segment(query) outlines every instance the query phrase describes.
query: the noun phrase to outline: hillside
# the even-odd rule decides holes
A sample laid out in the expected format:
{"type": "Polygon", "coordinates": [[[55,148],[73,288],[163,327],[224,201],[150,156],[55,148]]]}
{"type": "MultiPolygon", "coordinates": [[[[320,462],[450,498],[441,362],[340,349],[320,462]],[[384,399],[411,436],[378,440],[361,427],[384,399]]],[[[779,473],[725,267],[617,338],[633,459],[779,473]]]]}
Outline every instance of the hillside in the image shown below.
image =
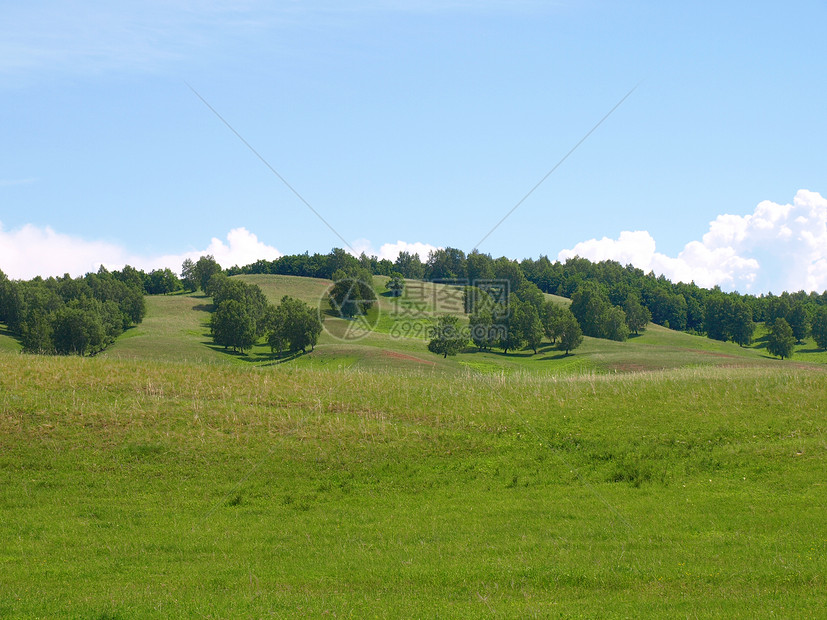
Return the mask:
{"type": "MultiPolygon", "coordinates": [[[[330,365],[337,367],[424,369],[451,372],[511,373],[518,372],[563,374],[582,373],[628,372],[702,366],[760,366],[827,362],[827,354],[819,352],[809,340],[798,346],[794,360],[782,362],[767,355],[761,331],[754,346],[743,347],[650,325],[644,333],[623,343],[586,337],[581,347],[568,357],[546,342],[536,356],[530,350],[503,355],[500,351],[482,352],[470,346],[462,353],[446,360],[427,351],[424,336],[428,318],[444,310],[462,315],[462,303],[452,286],[409,281],[408,298],[399,301],[382,293],[387,277],[377,276],[374,281],[380,300],[368,320],[374,329],[356,340],[346,336],[354,324],[333,315],[323,298],[330,280],[273,275],[247,275],[235,277],[259,285],[272,303],[278,303],[283,295],[290,295],[322,309],[325,314],[325,329],[314,352],[291,359],[286,363],[299,366],[330,365]]],[[[208,361],[216,363],[274,364],[285,362],[272,355],[266,345],[260,344],[245,355],[230,354],[211,344],[208,326],[210,299],[198,295],[148,296],[148,315],[143,324],[128,331],[103,355],[113,357],[208,361]]],[[[559,303],[568,303],[567,299],[548,295],[559,303]]]]}

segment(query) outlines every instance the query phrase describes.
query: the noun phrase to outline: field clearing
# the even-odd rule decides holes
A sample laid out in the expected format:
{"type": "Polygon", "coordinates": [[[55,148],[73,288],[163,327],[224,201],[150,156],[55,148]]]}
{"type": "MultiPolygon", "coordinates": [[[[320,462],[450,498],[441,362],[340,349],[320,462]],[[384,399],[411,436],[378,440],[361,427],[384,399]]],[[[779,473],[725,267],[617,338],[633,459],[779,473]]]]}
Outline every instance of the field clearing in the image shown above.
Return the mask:
{"type": "Polygon", "coordinates": [[[618,375],[553,376],[482,374],[467,370],[453,375],[339,367],[216,365],[148,360],[56,358],[0,353],[0,617],[143,617],[334,616],[563,616],[820,617],[827,611],[827,486],[827,372],[799,367],[697,368],[618,375]]]}

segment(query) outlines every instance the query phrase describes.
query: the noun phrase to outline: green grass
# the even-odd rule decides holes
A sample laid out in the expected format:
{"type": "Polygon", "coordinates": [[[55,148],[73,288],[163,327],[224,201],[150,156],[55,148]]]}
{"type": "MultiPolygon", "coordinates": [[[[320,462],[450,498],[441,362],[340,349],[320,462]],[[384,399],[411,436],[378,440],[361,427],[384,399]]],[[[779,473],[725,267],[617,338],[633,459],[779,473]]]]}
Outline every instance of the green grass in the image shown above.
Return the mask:
{"type": "Polygon", "coordinates": [[[116,358],[179,361],[196,361],[206,363],[226,363],[231,359],[210,346],[209,321],[211,305],[211,299],[200,295],[146,296],[147,314],[142,323],[129,329],[111,346],[101,356],[116,358]]]}
{"type": "Polygon", "coordinates": [[[20,351],[22,347],[7,329],[5,324],[0,323],[0,351],[8,351],[13,352],[20,351]]]}
{"type": "Polygon", "coordinates": [[[339,352],[350,368],[307,355],[296,364],[267,367],[109,358],[56,358],[0,353],[0,617],[360,617],[586,616],[591,617],[822,617],[827,609],[827,531],[824,456],[827,445],[827,373],[786,364],[561,377],[523,372],[481,374],[463,368],[457,373],[368,369],[339,352]]]}

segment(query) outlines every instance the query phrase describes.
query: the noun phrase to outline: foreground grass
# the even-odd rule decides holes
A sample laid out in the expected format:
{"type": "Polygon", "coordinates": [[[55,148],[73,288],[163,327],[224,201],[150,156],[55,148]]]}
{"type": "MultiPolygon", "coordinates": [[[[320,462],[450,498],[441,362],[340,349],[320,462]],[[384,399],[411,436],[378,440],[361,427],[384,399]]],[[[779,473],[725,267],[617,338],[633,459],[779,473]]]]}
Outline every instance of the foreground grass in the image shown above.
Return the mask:
{"type": "Polygon", "coordinates": [[[407,373],[286,367],[264,368],[107,359],[42,358],[0,352],[0,617],[70,616],[91,618],[288,616],[477,617],[481,615],[631,617],[643,615],[817,617],[826,612],[827,535],[825,473],[827,374],[806,369],[710,368],[561,379],[528,374],[502,375],[407,373]]]}

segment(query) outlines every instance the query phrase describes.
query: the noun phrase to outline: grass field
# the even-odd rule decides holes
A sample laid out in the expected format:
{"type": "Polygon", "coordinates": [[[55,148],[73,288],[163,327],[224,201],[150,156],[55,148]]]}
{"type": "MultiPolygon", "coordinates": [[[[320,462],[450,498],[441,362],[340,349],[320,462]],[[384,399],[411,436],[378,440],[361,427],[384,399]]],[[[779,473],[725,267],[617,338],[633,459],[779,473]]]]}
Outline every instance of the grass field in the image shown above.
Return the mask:
{"type": "Polygon", "coordinates": [[[0,617],[142,618],[147,617],[409,617],[550,616],[823,617],[827,609],[827,536],[825,472],[827,373],[799,367],[704,368],[561,378],[537,375],[441,374],[337,368],[268,367],[119,359],[44,358],[4,352],[0,354],[0,617]]]}
{"type": "MultiPolygon", "coordinates": [[[[289,617],[571,617],[824,617],[827,613],[827,432],[827,359],[806,341],[791,362],[768,358],[762,330],[749,348],[654,327],[625,343],[589,339],[570,357],[546,345],[537,355],[466,352],[447,360],[426,351],[424,339],[392,334],[394,300],[380,295],[378,330],[355,342],[335,338],[348,323],[331,316],[315,352],[279,361],[263,345],[244,355],[229,354],[209,343],[209,298],[179,295],[148,298],[148,317],[96,358],[28,356],[0,326],[0,618],[289,617]]],[[[275,302],[286,293],[314,304],[329,282],[279,276],[248,276],[275,302]]],[[[437,311],[454,298],[452,291],[437,287],[427,293],[426,313],[437,311]]]]}

